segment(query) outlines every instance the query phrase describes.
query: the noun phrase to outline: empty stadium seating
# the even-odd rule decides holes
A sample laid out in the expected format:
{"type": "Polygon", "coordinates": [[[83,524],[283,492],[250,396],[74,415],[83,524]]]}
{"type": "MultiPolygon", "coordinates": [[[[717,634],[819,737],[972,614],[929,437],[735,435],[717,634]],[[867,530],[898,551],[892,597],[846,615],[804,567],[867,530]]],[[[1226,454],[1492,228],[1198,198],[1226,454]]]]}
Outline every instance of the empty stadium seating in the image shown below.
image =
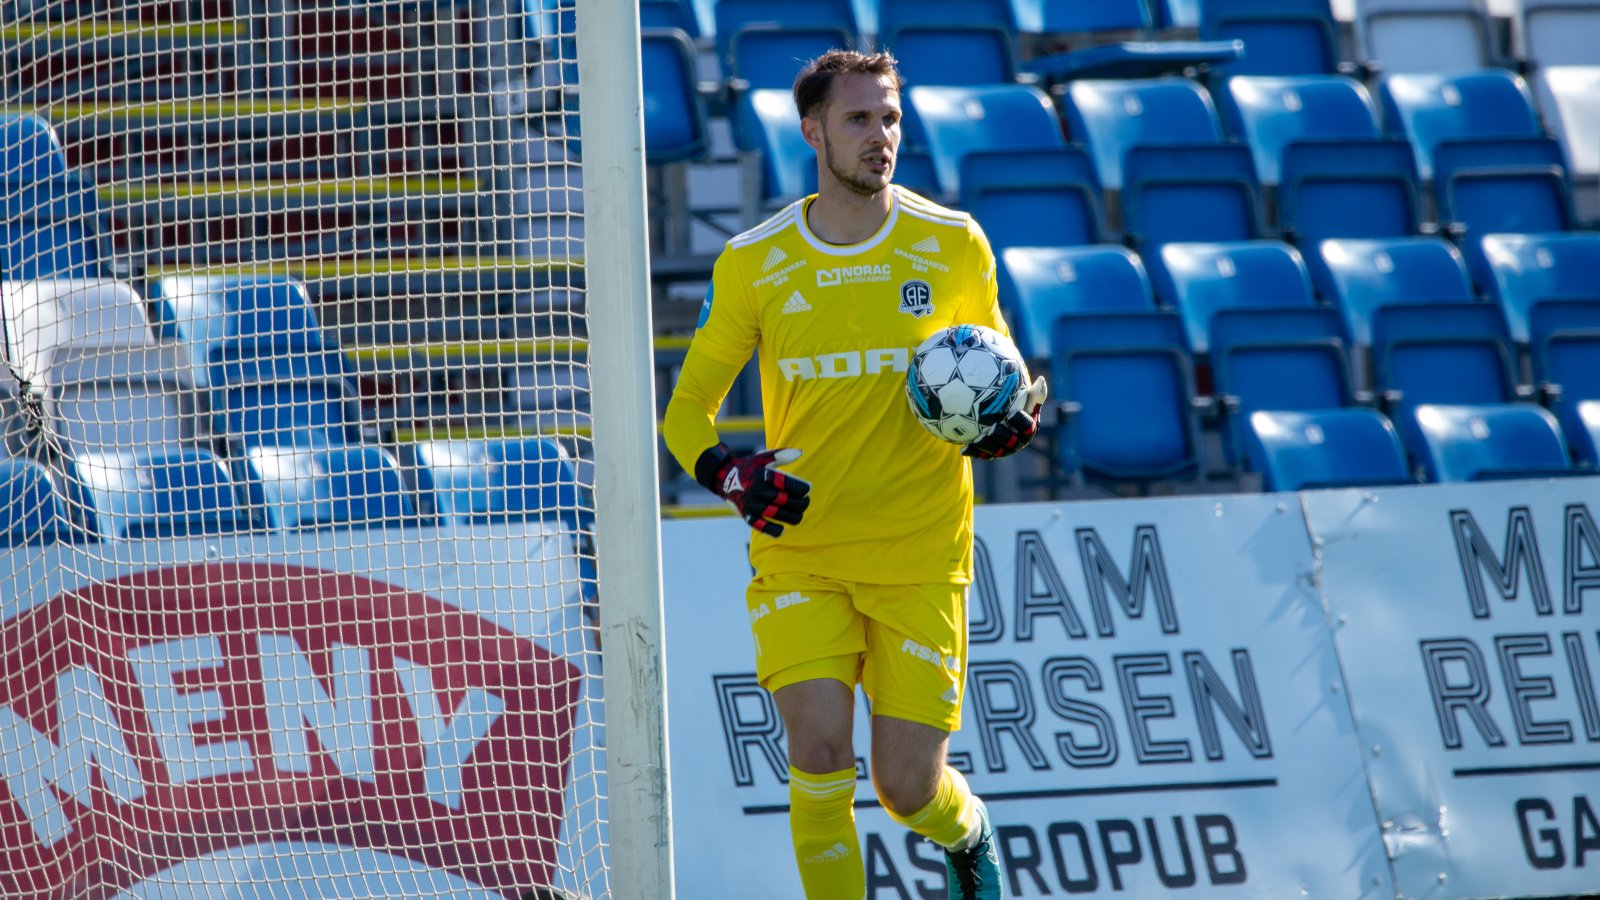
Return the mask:
{"type": "Polygon", "coordinates": [[[1492,234],[1482,238],[1483,251],[1493,275],[1490,287],[1504,309],[1511,336],[1520,343],[1529,343],[1529,320],[1536,306],[1542,303],[1575,299],[1600,301],[1600,235],[1590,234],[1492,234]]]}
{"type": "MultiPolygon", "coordinates": [[[[738,81],[741,89],[776,89],[789,90],[804,61],[814,58],[831,49],[852,47],[855,39],[841,26],[817,25],[779,25],[753,24],[743,28],[732,37],[729,75],[738,81]]],[[[686,71],[684,78],[692,88],[694,81],[686,71]]]]}
{"type": "Polygon", "coordinates": [[[1247,50],[1241,61],[1221,67],[1225,74],[1293,75],[1330,73],[1337,70],[1340,62],[1338,29],[1328,0],[1202,0],[1199,9],[1199,35],[1206,40],[1241,39],[1247,50]]]}
{"type": "Polygon", "coordinates": [[[961,207],[973,215],[984,230],[996,255],[1013,246],[1073,246],[1097,243],[1107,238],[1098,185],[1089,158],[1075,147],[1031,150],[979,150],[966,153],[960,160],[961,207]]]}
{"type": "Polygon", "coordinates": [[[1295,142],[1285,148],[1277,197],[1278,225],[1284,237],[1308,251],[1308,261],[1316,261],[1315,249],[1321,241],[1332,238],[1395,238],[1424,232],[1425,206],[1410,145],[1399,140],[1295,142]]]}
{"type": "Polygon", "coordinates": [[[555,441],[539,439],[481,441],[423,441],[410,448],[417,459],[421,494],[432,499],[439,522],[446,525],[533,520],[561,521],[574,529],[591,515],[580,499],[577,477],[570,457],[555,441]]]}
{"type": "Polygon", "coordinates": [[[1167,244],[1162,250],[1163,267],[1170,281],[1172,299],[1183,320],[1189,349],[1196,354],[1209,353],[1213,319],[1223,310],[1249,308],[1310,308],[1316,304],[1301,256],[1292,248],[1277,242],[1261,241],[1257,242],[1191,243],[1167,244]]]}
{"type": "Polygon", "coordinates": [[[1278,184],[1285,150],[1294,143],[1305,141],[1329,142],[1341,148],[1355,142],[1376,140],[1381,137],[1377,112],[1369,94],[1358,81],[1338,75],[1292,76],[1238,76],[1227,79],[1222,90],[1215,93],[1220,114],[1231,132],[1247,143],[1253,151],[1257,175],[1264,184],[1278,184]]]}
{"type": "Polygon", "coordinates": [[[1557,66],[1541,68],[1536,75],[1537,93],[1546,126],[1564,147],[1569,168],[1573,176],[1592,181],[1600,174],[1600,64],[1577,66],[1557,66]]]}
{"type": "Polygon", "coordinates": [[[941,191],[948,197],[960,196],[960,160],[969,152],[980,150],[1015,150],[1064,148],[1065,142],[1048,97],[1036,88],[1015,84],[966,87],[911,86],[906,92],[904,138],[912,147],[926,150],[933,159],[941,191]]]}
{"type": "Polygon", "coordinates": [[[1413,303],[1471,303],[1474,299],[1472,287],[1459,251],[1444,240],[1433,236],[1382,240],[1330,240],[1322,242],[1320,255],[1328,275],[1328,297],[1343,314],[1346,340],[1367,348],[1373,344],[1372,321],[1376,311],[1384,306],[1413,303]]]}
{"type": "Polygon", "coordinates": [[[95,453],[78,456],[64,463],[83,494],[90,531],[107,540],[120,540],[226,534],[249,529],[252,524],[248,511],[241,506],[232,479],[221,462],[208,451],[196,448],[95,453]]]}
{"type": "Polygon", "coordinates": [[[1122,227],[1126,241],[1140,250],[1153,269],[1164,259],[1159,250],[1168,243],[1191,241],[1232,241],[1263,237],[1261,194],[1248,150],[1240,145],[1200,145],[1184,146],[1135,146],[1129,150],[1123,165],[1121,200],[1122,227]]]}
{"type": "Polygon", "coordinates": [[[1166,312],[1088,314],[1055,320],[1051,337],[1052,357],[1051,372],[1052,396],[1061,398],[1061,422],[1054,437],[1057,463],[1066,477],[1091,483],[1144,483],[1193,479],[1204,474],[1196,393],[1190,361],[1184,349],[1184,323],[1174,314],[1166,312]]]}
{"type": "Polygon", "coordinates": [[[1371,408],[1360,407],[1307,412],[1257,411],[1248,418],[1247,449],[1251,469],[1261,474],[1265,491],[1280,491],[1402,484],[1414,482],[1397,433],[1387,418],[1371,408]]]}
{"type": "Polygon", "coordinates": [[[78,538],[81,532],[74,528],[64,494],[58,490],[48,470],[37,461],[0,457],[0,546],[37,545],[78,538]]]}
{"type": "Polygon", "coordinates": [[[1570,474],[1571,468],[1567,445],[1553,416],[1538,406],[1520,402],[1495,405],[1420,405],[1414,412],[1422,451],[1417,455],[1428,480],[1436,482],[1462,482],[1570,474]]]}
{"type": "Polygon", "coordinates": [[[1487,70],[1478,72],[1451,74],[1395,74],[1384,79],[1379,90],[1387,133],[1411,140],[1415,151],[1418,169],[1423,179],[1434,179],[1434,158],[1439,146],[1450,142],[1491,138],[1535,138],[1543,135],[1524,80],[1506,70],[1487,70]]]}
{"type": "Polygon", "coordinates": [[[1520,38],[1522,55],[1535,65],[1542,67],[1594,64],[1595,50],[1600,44],[1600,9],[1590,0],[1520,0],[1520,13],[1517,32],[1520,38]]]}
{"type": "Polygon", "coordinates": [[[1062,99],[1062,113],[1072,139],[1085,146],[1095,161],[1101,185],[1119,191],[1123,186],[1123,162],[1133,147],[1148,145],[1220,144],[1224,135],[1210,96],[1196,83],[1179,77],[1128,81],[1086,80],[1070,82],[1062,99]]]}
{"type": "Polygon", "coordinates": [[[374,447],[307,448],[303,447],[259,446],[249,448],[236,462],[239,479],[267,529],[278,531],[395,527],[421,524],[396,462],[387,451],[374,447]]]}
{"type": "Polygon", "coordinates": [[[643,91],[646,159],[652,162],[671,162],[695,158],[704,154],[707,146],[705,111],[695,87],[694,49],[687,36],[680,31],[650,31],[641,35],[641,64],[643,91]]]}
{"type": "Polygon", "coordinates": [[[1576,443],[1586,428],[1581,410],[1584,403],[1600,400],[1600,303],[1600,299],[1590,300],[1569,300],[1536,304],[1530,311],[1528,353],[1531,372],[1539,395],[1556,416],[1569,440],[1576,443]]]}
{"type": "Polygon", "coordinates": [[[1047,361],[1052,355],[1051,334],[1057,318],[1080,313],[1156,310],[1150,281],[1139,258],[1124,247],[1103,245],[1070,248],[1016,247],[1004,250],[999,257],[1000,297],[1013,338],[1026,360],[1047,361]]]}
{"type": "Polygon", "coordinates": [[[738,65],[732,61],[734,39],[745,28],[775,25],[836,28],[854,36],[860,31],[851,0],[724,0],[717,0],[714,6],[716,56],[732,71],[737,71],[738,65]]]}
{"type": "Polygon", "coordinates": [[[1015,39],[1017,26],[1010,0],[948,0],[939,3],[926,0],[878,0],[878,44],[896,55],[902,77],[908,85],[977,85],[1006,83],[1016,78],[1015,39]]]}

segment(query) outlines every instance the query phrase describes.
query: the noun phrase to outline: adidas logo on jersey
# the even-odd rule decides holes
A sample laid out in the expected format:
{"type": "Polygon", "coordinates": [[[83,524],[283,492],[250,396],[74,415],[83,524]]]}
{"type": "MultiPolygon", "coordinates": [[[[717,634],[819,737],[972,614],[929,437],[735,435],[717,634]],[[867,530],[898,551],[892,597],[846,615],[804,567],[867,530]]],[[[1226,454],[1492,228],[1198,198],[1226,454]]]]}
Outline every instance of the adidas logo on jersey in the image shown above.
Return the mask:
{"type": "Polygon", "coordinates": [[[772,247],[763,264],[761,271],[765,273],[769,272],[774,268],[782,263],[788,258],[786,253],[779,247],[772,247]]]}
{"type": "Polygon", "coordinates": [[[935,254],[939,253],[941,248],[937,240],[936,236],[930,236],[922,240],[911,245],[910,249],[917,252],[935,254]]]}
{"type": "Polygon", "coordinates": [[[811,311],[812,307],[797,290],[788,299],[780,312],[785,315],[811,311]]]}
{"type": "Polygon", "coordinates": [[[941,699],[946,703],[952,705],[956,704],[960,698],[956,686],[951,686],[941,695],[941,699]]]}

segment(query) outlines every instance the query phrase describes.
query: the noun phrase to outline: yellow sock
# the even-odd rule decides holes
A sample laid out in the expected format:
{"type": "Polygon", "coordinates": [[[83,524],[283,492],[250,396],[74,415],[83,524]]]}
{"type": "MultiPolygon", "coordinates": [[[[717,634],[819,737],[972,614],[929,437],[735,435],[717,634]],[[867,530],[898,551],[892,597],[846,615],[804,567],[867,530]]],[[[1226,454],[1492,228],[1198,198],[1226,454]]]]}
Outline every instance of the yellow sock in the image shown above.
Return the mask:
{"type": "Polygon", "coordinates": [[[965,849],[976,838],[979,827],[979,819],[973,795],[963,775],[946,765],[933,798],[921,809],[904,818],[885,807],[891,818],[918,834],[949,850],[965,849]]]}
{"type": "Polygon", "coordinates": [[[802,883],[807,897],[813,900],[856,900],[865,896],[865,877],[853,809],[856,774],[854,768],[826,774],[808,774],[790,767],[791,834],[802,883]]]}

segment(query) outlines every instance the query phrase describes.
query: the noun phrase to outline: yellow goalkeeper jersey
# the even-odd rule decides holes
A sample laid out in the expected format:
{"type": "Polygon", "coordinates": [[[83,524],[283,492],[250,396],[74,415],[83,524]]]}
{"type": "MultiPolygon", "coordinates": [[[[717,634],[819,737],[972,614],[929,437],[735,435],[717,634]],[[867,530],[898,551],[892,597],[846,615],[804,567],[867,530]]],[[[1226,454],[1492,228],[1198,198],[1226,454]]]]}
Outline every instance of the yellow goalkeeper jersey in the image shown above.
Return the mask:
{"type": "Polygon", "coordinates": [[[809,230],[804,212],[813,198],[797,201],[763,224],[730,240],[718,261],[664,426],[666,444],[687,471],[717,439],[711,422],[734,378],[753,351],[758,354],[767,447],[802,449],[802,458],[782,468],[810,482],[812,502],[802,521],[775,539],[753,532],[750,559],[759,574],[802,572],[867,583],[971,582],[973,474],[959,447],[936,439],[913,418],[904,388],[913,349],[936,331],[955,324],[981,324],[1009,333],[998,309],[994,256],[982,232],[972,218],[895,186],[889,215],[877,233],[857,245],[828,245],[809,230]]]}

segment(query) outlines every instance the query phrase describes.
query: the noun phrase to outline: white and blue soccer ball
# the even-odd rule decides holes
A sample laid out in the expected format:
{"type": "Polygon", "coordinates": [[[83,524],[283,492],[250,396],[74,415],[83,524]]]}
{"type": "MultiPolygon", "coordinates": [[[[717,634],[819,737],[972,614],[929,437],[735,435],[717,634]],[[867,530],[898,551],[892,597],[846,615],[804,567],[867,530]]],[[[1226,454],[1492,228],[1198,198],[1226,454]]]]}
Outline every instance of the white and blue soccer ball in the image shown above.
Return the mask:
{"type": "Polygon", "coordinates": [[[921,344],[912,356],[905,389],[914,415],[936,437],[955,444],[969,444],[987,435],[1014,408],[1019,394],[1029,383],[1026,365],[1014,343],[999,331],[980,325],[957,325],[938,331],[921,344]]]}

